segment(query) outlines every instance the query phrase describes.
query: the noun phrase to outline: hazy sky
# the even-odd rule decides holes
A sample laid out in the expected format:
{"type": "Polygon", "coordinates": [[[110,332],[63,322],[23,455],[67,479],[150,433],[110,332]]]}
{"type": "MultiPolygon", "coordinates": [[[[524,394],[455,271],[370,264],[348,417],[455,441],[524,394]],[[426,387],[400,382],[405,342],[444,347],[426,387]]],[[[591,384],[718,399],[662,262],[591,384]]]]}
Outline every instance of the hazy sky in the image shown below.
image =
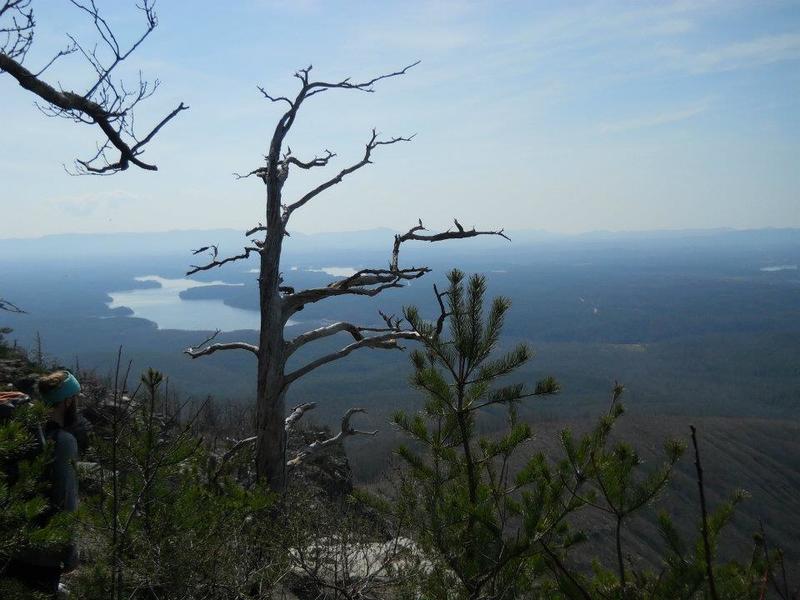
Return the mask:
{"type": "MultiPolygon", "coordinates": [[[[516,2],[496,1],[366,2],[235,0],[229,2],[160,0],[160,25],[122,73],[159,77],[163,86],[136,114],[142,131],[182,100],[192,107],[169,125],[150,146],[144,158],[159,165],[158,173],[132,170],[109,178],[67,176],[61,164],[91,153],[97,137],[91,127],[45,118],[10,77],[0,73],[0,205],[4,234],[27,236],[64,232],[133,231],[221,227],[246,228],[263,219],[263,185],[257,180],[235,181],[231,173],[259,167],[281,106],[265,102],[255,87],[261,85],[278,95],[295,93],[294,69],[312,63],[319,79],[365,78],[422,60],[407,76],[380,83],[375,94],[335,91],[312,98],[304,106],[288,142],[297,156],[309,158],[327,148],[339,154],[328,174],[359,159],[372,126],[389,135],[418,133],[413,143],[378,149],[374,163],[295,213],[291,228],[307,232],[409,226],[420,216],[429,225],[442,225],[454,216],[469,225],[566,231],[717,227],[800,226],[800,2],[722,0],[718,2],[516,2]]],[[[85,42],[93,40],[91,25],[65,0],[33,0],[39,25],[35,45],[26,64],[34,71],[74,33],[85,42]]],[[[134,36],[143,23],[132,2],[98,0],[121,39],[134,36]]],[[[50,81],[81,90],[91,79],[85,65],[74,55],[47,74],[50,81]]],[[[284,190],[289,200],[327,174],[294,172],[284,190]]]]}

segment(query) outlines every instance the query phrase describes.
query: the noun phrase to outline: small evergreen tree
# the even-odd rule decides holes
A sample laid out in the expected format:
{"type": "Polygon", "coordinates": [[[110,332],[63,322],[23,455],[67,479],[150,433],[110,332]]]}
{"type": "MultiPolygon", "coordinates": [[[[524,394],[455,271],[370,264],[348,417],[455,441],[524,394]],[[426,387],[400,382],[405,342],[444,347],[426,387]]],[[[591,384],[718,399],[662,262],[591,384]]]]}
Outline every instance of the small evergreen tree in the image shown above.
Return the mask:
{"type": "Polygon", "coordinates": [[[421,587],[433,598],[515,598],[529,588],[535,574],[542,571],[547,552],[575,542],[563,518],[579,504],[565,495],[567,490],[560,478],[555,477],[543,456],[538,453],[519,469],[512,468],[512,458],[532,437],[531,427],[517,418],[516,404],[525,398],[557,393],[560,385],[551,377],[542,380],[530,391],[523,384],[499,382],[531,359],[531,350],[522,343],[500,357],[494,356],[510,301],[497,297],[484,317],[485,277],[474,274],[465,286],[463,273],[454,269],[449,275],[449,289],[438,295],[442,312],[436,323],[423,320],[415,307],[406,309],[405,315],[412,329],[419,334],[424,348],[411,354],[414,370],[411,383],[427,395],[422,413],[415,415],[396,413],[394,423],[411,437],[414,445],[402,446],[397,451],[408,467],[403,477],[397,509],[414,529],[415,538],[429,555],[436,557],[421,587]],[[497,438],[479,437],[476,431],[478,415],[499,409],[507,410],[509,428],[497,438]]]}
{"type": "MultiPolygon", "coordinates": [[[[646,510],[666,487],[685,445],[668,439],[662,464],[647,470],[635,447],[612,436],[614,425],[624,411],[620,400],[624,387],[615,383],[609,407],[590,431],[577,437],[568,429],[561,432],[562,459],[537,454],[524,460],[524,446],[532,437],[531,428],[517,417],[517,405],[526,398],[559,392],[559,385],[551,376],[540,381],[533,389],[503,380],[530,359],[531,351],[522,343],[501,356],[495,356],[509,300],[497,297],[484,315],[485,278],[474,274],[465,285],[464,275],[456,269],[449,274],[449,288],[438,296],[441,313],[435,322],[422,320],[416,308],[406,308],[405,315],[412,329],[419,334],[423,348],[412,353],[412,385],[426,394],[422,411],[414,415],[396,413],[393,422],[413,440],[397,450],[406,468],[401,471],[397,499],[391,509],[395,518],[408,524],[423,557],[411,597],[452,599],[571,598],[593,599],[704,598],[714,586],[701,536],[691,555],[666,516],[659,518],[665,545],[661,569],[637,568],[625,553],[625,526],[634,514],[646,510]],[[591,572],[575,568],[569,551],[585,537],[571,529],[568,519],[578,509],[603,512],[613,518],[615,534],[609,547],[598,551],[591,572]],[[506,409],[508,427],[492,437],[479,435],[479,418],[496,409],[506,409]],[[611,569],[602,563],[609,558],[611,569]]],[[[733,562],[715,569],[718,588],[730,597],[751,597],[759,589],[757,561],[733,562]]],[[[713,552],[721,528],[729,519],[735,502],[723,505],[703,522],[713,552]]]]}
{"type": "MultiPolygon", "coordinates": [[[[615,383],[609,409],[592,432],[577,442],[569,428],[561,432],[561,441],[569,467],[583,483],[583,490],[573,490],[576,496],[586,505],[609,515],[614,521],[614,554],[616,562],[614,571],[605,569],[596,558],[594,564],[595,577],[592,586],[599,596],[609,594],[623,598],[633,597],[635,584],[626,565],[626,555],[624,551],[624,527],[633,515],[652,503],[669,483],[673,468],[685,449],[684,445],[676,440],[666,440],[664,447],[666,456],[662,464],[647,473],[641,471],[642,460],[638,452],[631,444],[624,440],[612,441],[611,436],[615,422],[625,411],[620,401],[624,388],[621,384],[615,383]]],[[[642,573],[633,573],[637,585],[643,582],[642,573]]]]}

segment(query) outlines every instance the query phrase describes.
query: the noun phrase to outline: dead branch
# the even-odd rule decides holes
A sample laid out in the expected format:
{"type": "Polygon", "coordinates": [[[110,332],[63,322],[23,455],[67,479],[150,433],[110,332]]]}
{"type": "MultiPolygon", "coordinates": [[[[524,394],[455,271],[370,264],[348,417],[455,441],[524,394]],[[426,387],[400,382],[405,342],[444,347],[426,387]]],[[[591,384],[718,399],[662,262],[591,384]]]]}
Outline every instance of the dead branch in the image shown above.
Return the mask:
{"type": "Polygon", "coordinates": [[[244,174],[241,174],[237,172],[234,172],[233,175],[237,180],[244,179],[254,176],[259,177],[265,184],[268,171],[266,167],[259,167],[244,174]]]}
{"type": "MultiPolygon", "coordinates": [[[[400,349],[399,340],[419,340],[420,332],[402,329],[402,319],[381,314],[386,327],[367,327],[345,322],[333,323],[304,333],[287,342],[285,328],[289,318],[306,304],[341,295],[375,296],[388,289],[397,288],[430,272],[427,266],[399,267],[399,249],[406,240],[434,242],[487,235],[507,236],[501,231],[466,230],[456,220],[455,229],[440,233],[426,233],[421,221],[406,234],[396,234],[388,267],[362,269],[350,276],[333,281],[327,286],[297,291],[290,285],[285,284],[280,270],[283,238],[288,235],[288,222],[294,212],[354,172],[371,163],[374,150],[381,146],[410,141],[413,136],[382,139],[374,128],[360,160],[343,169],[293,202],[284,202],[282,196],[284,184],[292,168],[308,169],[327,166],[335,155],[329,151],[306,162],[296,158],[283,144],[306,98],[331,89],[349,89],[372,93],[377,82],[405,74],[416,62],[399,70],[359,82],[347,78],[337,82],[310,82],[311,66],[298,70],[294,75],[300,82],[300,89],[294,97],[273,95],[264,88],[258,88],[265,99],[288,106],[276,123],[263,164],[243,174],[234,174],[238,178],[258,177],[266,186],[265,218],[246,232],[247,237],[262,233],[243,254],[220,261],[214,249],[208,266],[193,266],[189,274],[246,258],[250,252],[258,251],[261,261],[259,288],[261,322],[258,355],[257,428],[255,459],[257,476],[268,480],[273,489],[280,490],[285,485],[286,467],[299,464],[308,451],[286,463],[286,428],[291,426],[314,406],[302,405],[285,417],[285,394],[293,382],[324,365],[344,357],[361,348],[400,349]],[[287,374],[287,362],[302,345],[338,334],[348,333],[354,340],[333,353],[327,353],[287,374]]],[[[312,450],[359,432],[349,427],[349,417],[359,409],[353,409],[344,416],[341,433],[327,441],[314,442],[312,450]]],[[[209,351],[217,344],[208,344],[196,354],[209,351]]]]}
{"type": "Polygon", "coordinates": [[[222,331],[218,329],[212,335],[195,347],[189,347],[183,352],[193,359],[212,354],[218,351],[233,350],[233,349],[246,350],[256,355],[258,354],[258,347],[252,344],[243,342],[211,343],[222,331]]]}
{"type": "Polygon", "coordinates": [[[245,438],[245,439],[233,441],[233,445],[222,455],[216,463],[214,471],[209,478],[210,482],[215,483],[223,472],[227,464],[238,452],[256,441],[256,436],[245,438]]]}
{"type": "Polygon", "coordinates": [[[433,234],[420,234],[419,231],[427,231],[419,219],[419,223],[404,234],[395,235],[390,266],[392,270],[398,270],[399,255],[401,244],[410,240],[430,242],[436,242],[453,239],[461,239],[474,237],[482,235],[493,235],[502,237],[510,241],[508,237],[502,229],[497,231],[478,231],[474,227],[469,230],[465,230],[458,220],[454,219],[456,230],[449,229],[444,232],[433,234]]]}
{"type": "Polygon", "coordinates": [[[323,167],[327,165],[330,160],[337,155],[326,149],[325,151],[325,155],[321,157],[316,156],[310,161],[304,162],[292,156],[291,148],[287,148],[287,152],[284,156],[283,162],[287,164],[292,164],[300,168],[307,170],[317,167],[323,167]]]}
{"type": "Polygon", "coordinates": [[[441,335],[446,319],[452,314],[446,310],[443,298],[449,295],[449,291],[441,292],[440,293],[435,283],[433,287],[440,309],[440,314],[437,320],[435,332],[437,336],[441,335]]]}
{"type": "Polygon", "coordinates": [[[328,288],[335,290],[345,290],[356,289],[378,284],[384,284],[402,280],[409,280],[419,278],[430,270],[426,267],[419,268],[415,267],[410,268],[393,270],[385,269],[363,269],[344,279],[336,281],[328,285],[328,288]]]}
{"type": "Polygon", "coordinates": [[[74,43],[70,43],[62,50],[55,54],[45,66],[34,75],[38,78],[46,71],[56,62],[61,58],[72,54],[78,51],[78,47],[74,43]]]}
{"type": "Polygon", "coordinates": [[[183,352],[188,355],[193,359],[198,357],[212,354],[218,351],[231,350],[235,349],[246,350],[256,355],[258,352],[258,347],[254,345],[243,342],[232,342],[228,343],[219,343],[213,344],[200,348],[189,347],[183,352]]]}
{"type": "Polygon", "coordinates": [[[342,418],[340,431],[335,435],[326,439],[313,442],[292,459],[286,462],[286,466],[292,468],[300,465],[306,459],[310,456],[329,446],[339,443],[347,437],[358,435],[364,435],[373,436],[377,434],[377,430],[371,431],[365,431],[354,429],[350,424],[350,420],[353,415],[357,413],[366,413],[366,410],[362,408],[349,408],[342,418]]]}
{"type": "Polygon", "coordinates": [[[295,407],[290,414],[285,420],[285,431],[288,433],[307,411],[312,410],[316,408],[316,403],[311,402],[309,403],[304,403],[295,407]]]}
{"type": "Polygon", "coordinates": [[[690,424],[692,442],[694,448],[696,473],[701,505],[702,528],[701,530],[703,542],[706,577],[708,582],[710,597],[714,600],[718,600],[718,595],[716,590],[711,551],[711,547],[708,520],[708,514],[704,489],[703,470],[701,462],[695,426],[690,424]]]}
{"type": "MultiPolygon", "coordinates": [[[[336,154],[325,149],[325,155],[321,157],[315,156],[312,160],[305,162],[298,159],[291,154],[291,149],[288,147],[282,158],[278,163],[278,179],[282,187],[289,175],[289,165],[294,165],[305,170],[311,169],[315,167],[325,167],[336,154]]],[[[244,174],[234,172],[233,175],[237,180],[244,179],[254,176],[259,178],[266,185],[268,180],[269,168],[269,158],[265,156],[266,166],[256,168],[244,174]]],[[[261,229],[256,228],[247,233],[248,236],[261,229]]]]}
{"type": "MultiPolygon", "coordinates": [[[[395,137],[385,140],[379,140],[377,131],[373,128],[371,137],[365,147],[365,151],[364,155],[360,161],[342,170],[334,177],[321,184],[307,193],[297,201],[284,208],[283,215],[283,222],[285,226],[293,212],[327,189],[341,182],[344,177],[371,163],[371,155],[373,150],[379,146],[411,141],[414,136],[406,137],[395,137]]],[[[327,158],[323,164],[327,164],[327,158]]]]}
{"type": "Polygon", "coordinates": [[[300,70],[294,75],[302,80],[304,84],[311,92],[305,95],[306,97],[325,90],[335,88],[356,90],[370,93],[374,92],[373,85],[379,81],[386,79],[395,77],[406,74],[408,70],[419,64],[419,60],[397,71],[375,77],[367,81],[360,83],[352,83],[349,77],[337,83],[316,82],[308,84],[308,75],[312,68],[311,64],[308,68],[300,70]]]}
{"type": "MultiPolygon", "coordinates": [[[[268,181],[269,169],[269,160],[266,156],[266,166],[256,168],[245,174],[240,174],[234,171],[233,176],[238,180],[245,179],[254,176],[258,177],[266,185],[268,181]]],[[[282,187],[288,177],[289,171],[287,162],[281,160],[277,162],[277,173],[276,177],[281,187],[282,187]]]]}
{"type": "Polygon", "coordinates": [[[364,269],[345,279],[337,281],[323,288],[312,288],[286,295],[283,299],[284,307],[284,315],[286,319],[299,310],[306,304],[314,303],[329,297],[345,295],[375,296],[388,289],[403,287],[403,281],[417,279],[431,271],[426,267],[414,267],[395,271],[384,269],[364,269]]]}
{"type": "Polygon", "coordinates": [[[260,223],[258,225],[246,231],[246,236],[248,237],[258,232],[265,231],[267,230],[267,227],[260,223]]]}
{"type": "Polygon", "coordinates": [[[0,7],[0,37],[3,41],[0,45],[0,53],[14,59],[22,61],[32,44],[35,25],[34,15],[30,5],[30,0],[6,0],[0,7]],[[7,19],[7,24],[3,24],[3,18],[7,19]]]}
{"type": "MultiPolygon", "coordinates": [[[[222,455],[217,463],[215,471],[211,477],[211,481],[216,481],[223,471],[227,463],[242,449],[252,444],[257,440],[257,436],[253,436],[237,440],[227,440],[233,443],[230,448],[222,455]]],[[[316,403],[304,403],[295,407],[290,414],[285,420],[285,431],[288,433],[307,411],[312,410],[316,407],[316,403]]]]}
{"type": "Polygon", "coordinates": [[[191,250],[192,255],[197,255],[204,252],[209,252],[212,258],[212,260],[217,258],[218,252],[218,245],[207,245],[209,246],[204,246],[197,249],[191,250]]]}
{"type": "MultiPolygon", "coordinates": [[[[465,230],[458,221],[454,220],[457,229],[433,234],[421,234],[420,231],[427,231],[421,220],[405,234],[395,234],[389,269],[363,269],[348,277],[334,282],[323,288],[311,288],[284,296],[284,315],[286,319],[306,304],[314,303],[332,296],[353,295],[374,296],[388,289],[402,287],[402,282],[421,278],[431,270],[427,267],[399,268],[399,257],[401,246],[405,241],[415,241],[438,242],[453,239],[461,239],[487,235],[494,235],[509,239],[502,229],[497,231],[480,231],[475,229],[465,230]]],[[[444,317],[440,317],[437,327],[444,322],[444,317]]],[[[442,300],[437,291],[437,296],[441,305],[442,300]]]]}
{"type": "Polygon", "coordinates": [[[369,337],[365,337],[346,346],[335,352],[330,353],[319,358],[303,366],[284,376],[284,386],[288,386],[296,380],[315,369],[328,363],[340,359],[361,348],[402,349],[397,342],[398,339],[418,340],[420,336],[418,333],[411,331],[394,331],[383,334],[369,337]]]}
{"type": "Polygon", "coordinates": [[[45,114],[99,127],[106,139],[92,156],[85,160],[75,159],[73,174],[107,175],[128,169],[131,164],[145,170],[157,170],[157,166],[143,161],[140,157],[146,146],[168,122],[188,107],[182,103],[160,121],[143,137],[136,136],[132,109],[155,92],[159,84],[158,79],[151,82],[141,79],[134,86],[112,80],[113,71],[141,45],[158,24],[151,0],[145,0],[137,7],[144,13],[146,25],[143,33],[124,50],[109,24],[101,14],[94,0],[84,3],[77,0],[69,1],[90,18],[101,41],[102,53],[111,55],[110,62],[101,58],[101,51],[96,44],[91,49],[82,45],[75,37],[68,34],[70,44],[58,53],[41,69],[34,73],[22,65],[33,38],[34,19],[27,0],[7,0],[0,9],[0,18],[11,14],[11,26],[0,28],[0,34],[6,33],[6,41],[0,47],[0,72],[5,72],[14,77],[21,86],[48,104],[39,107],[45,114]],[[55,87],[41,79],[41,75],[59,58],[74,53],[80,53],[97,76],[86,92],[80,93],[55,87]],[[113,149],[120,153],[117,159],[109,160],[106,153],[113,149]]]}
{"type": "MultiPolygon", "coordinates": [[[[363,431],[355,429],[350,426],[350,419],[354,413],[367,413],[364,408],[350,408],[342,418],[340,432],[328,439],[316,441],[305,448],[295,457],[286,463],[287,467],[295,467],[299,465],[309,456],[327,447],[342,441],[344,438],[355,435],[366,435],[373,436],[377,434],[377,430],[373,431],[363,431]]],[[[227,463],[242,449],[256,442],[257,435],[239,440],[230,440],[234,442],[219,460],[214,473],[211,477],[212,481],[216,481],[227,463]]],[[[305,413],[316,408],[316,403],[310,402],[296,406],[285,420],[285,430],[288,434],[305,413]]]]}
{"type": "Polygon", "coordinates": [[[22,314],[28,314],[24,310],[19,307],[11,302],[3,298],[0,298],[0,310],[1,310],[13,313],[22,314]]]}
{"type": "MultiPolygon", "coordinates": [[[[268,192],[267,213],[269,222],[281,227],[285,232],[289,214],[280,215],[281,205],[280,194],[283,183],[288,172],[288,168],[280,169],[280,155],[283,142],[294,122],[302,103],[308,98],[318,93],[336,88],[345,89],[353,89],[368,92],[374,91],[372,85],[381,80],[402,75],[419,62],[418,61],[398,71],[376,77],[361,83],[352,83],[349,77],[336,83],[322,82],[309,82],[309,76],[312,66],[297,71],[294,76],[301,81],[301,87],[294,100],[281,96],[273,96],[260,87],[263,96],[273,102],[286,102],[290,107],[279,119],[271,139],[267,158],[265,182],[268,192]]],[[[310,197],[305,197],[300,201],[302,206],[310,197]]],[[[328,184],[324,189],[339,182],[335,181],[328,184]]],[[[311,197],[323,191],[319,188],[311,197]]],[[[283,208],[289,212],[294,209],[283,208]]]]}
{"type": "Polygon", "coordinates": [[[310,65],[306,68],[300,69],[293,75],[301,81],[301,88],[294,101],[284,96],[274,96],[270,94],[263,87],[258,86],[259,90],[266,99],[274,103],[283,102],[289,104],[289,109],[281,120],[282,124],[292,126],[288,119],[293,119],[294,114],[289,117],[289,113],[296,113],[300,105],[306,98],[330,89],[345,89],[356,90],[370,93],[374,92],[374,84],[382,80],[403,75],[409,70],[421,62],[417,61],[397,71],[381,75],[360,83],[353,83],[349,77],[335,83],[325,82],[309,82],[309,74],[313,67],[310,65]]]}
{"type": "Polygon", "coordinates": [[[263,87],[257,85],[257,89],[261,92],[264,97],[272,102],[284,102],[288,103],[290,107],[293,107],[293,102],[288,98],[284,96],[273,96],[268,93],[263,87]]]}
{"type": "Polygon", "coordinates": [[[212,260],[208,263],[204,265],[190,265],[190,270],[186,272],[186,276],[190,276],[198,272],[216,268],[228,263],[241,260],[248,259],[251,253],[260,251],[260,249],[256,247],[245,247],[244,253],[225,258],[221,260],[217,260],[218,251],[216,246],[207,246],[192,252],[195,255],[211,248],[212,250],[212,260]]]}
{"type": "Polygon", "coordinates": [[[346,332],[350,334],[356,342],[364,339],[363,332],[369,332],[382,333],[394,331],[399,331],[399,325],[395,327],[389,326],[383,328],[367,327],[355,325],[347,322],[338,322],[309,331],[299,335],[286,344],[285,356],[288,358],[298,349],[307,343],[342,332],[346,332]]]}

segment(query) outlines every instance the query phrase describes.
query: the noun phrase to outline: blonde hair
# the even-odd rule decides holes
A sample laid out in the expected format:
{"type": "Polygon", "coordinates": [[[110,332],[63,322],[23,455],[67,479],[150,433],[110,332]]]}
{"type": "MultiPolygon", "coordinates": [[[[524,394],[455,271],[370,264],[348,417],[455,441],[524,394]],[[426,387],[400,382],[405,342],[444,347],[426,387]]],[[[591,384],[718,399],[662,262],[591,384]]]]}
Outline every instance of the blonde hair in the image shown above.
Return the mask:
{"type": "Polygon", "coordinates": [[[59,370],[40,377],[37,382],[40,393],[45,394],[54,390],[61,386],[68,377],[69,375],[65,370],[59,370]]]}

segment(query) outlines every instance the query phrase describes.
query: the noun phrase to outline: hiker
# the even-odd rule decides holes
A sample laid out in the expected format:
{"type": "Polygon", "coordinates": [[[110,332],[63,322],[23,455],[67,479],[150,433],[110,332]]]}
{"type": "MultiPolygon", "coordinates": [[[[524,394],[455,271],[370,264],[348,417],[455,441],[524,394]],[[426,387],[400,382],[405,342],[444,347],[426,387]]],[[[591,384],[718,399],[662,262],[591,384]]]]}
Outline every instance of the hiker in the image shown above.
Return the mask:
{"type": "MultiPolygon", "coordinates": [[[[74,435],[67,431],[78,422],[78,398],[81,388],[76,378],[69,371],[59,370],[39,378],[37,384],[41,402],[50,410],[43,432],[45,440],[53,442],[53,463],[50,472],[50,510],[54,512],[63,511],[75,511],[78,503],[78,486],[75,462],[78,457],[78,444],[74,435]]],[[[34,590],[56,596],[62,573],[73,571],[78,566],[78,554],[74,543],[70,543],[62,552],[56,553],[40,551],[30,552],[14,559],[9,563],[6,573],[34,590]]]]}

